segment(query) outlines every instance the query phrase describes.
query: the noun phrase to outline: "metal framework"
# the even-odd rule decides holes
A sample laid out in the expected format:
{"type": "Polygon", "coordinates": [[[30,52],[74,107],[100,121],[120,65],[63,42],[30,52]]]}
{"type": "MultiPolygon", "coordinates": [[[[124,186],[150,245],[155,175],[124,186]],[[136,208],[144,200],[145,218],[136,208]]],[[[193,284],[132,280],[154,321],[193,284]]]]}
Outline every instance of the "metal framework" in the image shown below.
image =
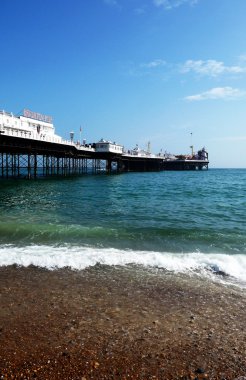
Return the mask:
{"type": "Polygon", "coordinates": [[[107,170],[107,164],[106,160],[86,158],[78,158],[66,156],[61,157],[56,155],[46,154],[42,155],[34,153],[27,154],[2,152],[0,155],[0,178],[19,178],[34,179],[39,177],[62,176],[67,176],[92,173],[96,174],[104,172],[107,170]]]}
{"type": "Polygon", "coordinates": [[[0,134],[0,178],[18,178],[35,179],[38,177],[63,176],[67,176],[83,174],[115,173],[133,171],[151,171],[174,170],[197,170],[208,169],[208,159],[188,160],[183,159],[165,160],[160,157],[142,157],[116,154],[111,152],[79,151],[74,147],[61,144],[42,142],[34,140],[13,137],[0,134]]]}

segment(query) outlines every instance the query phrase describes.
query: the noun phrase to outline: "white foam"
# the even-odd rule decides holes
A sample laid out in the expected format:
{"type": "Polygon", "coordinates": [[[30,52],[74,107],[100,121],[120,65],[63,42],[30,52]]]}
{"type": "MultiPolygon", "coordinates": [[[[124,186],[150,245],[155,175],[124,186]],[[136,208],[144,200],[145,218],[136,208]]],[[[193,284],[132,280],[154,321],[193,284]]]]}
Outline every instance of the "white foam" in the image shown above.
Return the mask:
{"type": "Polygon", "coordinates": [[[179,272],[202,271],[211,268],[216,268],[217,271],[222,271],[238,280],[246,283],[246,255],[240,254],[230,255],[226,254],[204,253],[197,252],[181,254],[181,253],[154,252],[144,251],[121,250],[110,248],[99,248],[72,246],[53,247],[42,245],[43,246],[35,245],[23,247],[18,247],[10,245],[0,246],[0,266],[6,266],[14,264],[27,267],[32,264],[36,266],[51,269],[67,267],[80,270],[97,264],[116,265],[137,264],[145,266],[164,268],[171,271],[179,272]]]}

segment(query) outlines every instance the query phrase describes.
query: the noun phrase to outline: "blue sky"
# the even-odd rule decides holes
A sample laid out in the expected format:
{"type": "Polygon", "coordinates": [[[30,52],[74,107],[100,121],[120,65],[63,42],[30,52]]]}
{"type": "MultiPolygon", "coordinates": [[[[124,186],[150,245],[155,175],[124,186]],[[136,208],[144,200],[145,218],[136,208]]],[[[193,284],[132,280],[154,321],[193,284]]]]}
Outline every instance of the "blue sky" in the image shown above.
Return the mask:
{"type": "Polygon", "coordinates": [[[53,116],[57,134],[67,138],[72,129],[79,139],[80,124],[83,131],[82,137],[91,142],[104,138],[122,143],[126,148],[132,148],[137,144],[146,149],[149,140],[153,152],[166,151],[174,153],[189,153],[191,141],[196,151],[204,146],[208,149],[211,167],[246,167],[246,0],[240,0],[20,0],[0,0],[1,17],[0,28],[0,108],[17,114],[27,107],[33,111],[53,116]]]}

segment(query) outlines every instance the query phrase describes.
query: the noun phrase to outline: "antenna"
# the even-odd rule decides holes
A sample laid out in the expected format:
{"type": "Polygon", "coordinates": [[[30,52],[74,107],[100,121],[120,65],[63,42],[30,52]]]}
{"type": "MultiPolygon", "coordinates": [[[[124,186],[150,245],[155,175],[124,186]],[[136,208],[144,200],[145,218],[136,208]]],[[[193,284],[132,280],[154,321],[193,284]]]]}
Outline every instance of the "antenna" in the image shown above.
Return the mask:
{"type": "Polygon", "coordinates": [[[80,124],[80,144],[81,146],[81,142],[82,130],[82,126],[80,124]]]}

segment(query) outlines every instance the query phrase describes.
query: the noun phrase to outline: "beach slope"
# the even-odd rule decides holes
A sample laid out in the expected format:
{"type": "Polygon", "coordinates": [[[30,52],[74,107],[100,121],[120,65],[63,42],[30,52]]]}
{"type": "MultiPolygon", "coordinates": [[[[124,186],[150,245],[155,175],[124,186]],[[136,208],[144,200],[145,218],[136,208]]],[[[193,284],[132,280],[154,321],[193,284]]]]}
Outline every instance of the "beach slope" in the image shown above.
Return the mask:
{"type": "Polygon", "coordinates": [[[34,267],[25,267],[9,266],[0,268],[0,379],[7,379],[144,379],[224,379],[229,380],[246,375],[246,298],[244,289],[227,286],[207,280],[201,277],[191,277],[158,270],[149,270],[139,267],[114,267],[98,265],[81,271],[73,271],[66,269],[50,271],[34,267]]]}

